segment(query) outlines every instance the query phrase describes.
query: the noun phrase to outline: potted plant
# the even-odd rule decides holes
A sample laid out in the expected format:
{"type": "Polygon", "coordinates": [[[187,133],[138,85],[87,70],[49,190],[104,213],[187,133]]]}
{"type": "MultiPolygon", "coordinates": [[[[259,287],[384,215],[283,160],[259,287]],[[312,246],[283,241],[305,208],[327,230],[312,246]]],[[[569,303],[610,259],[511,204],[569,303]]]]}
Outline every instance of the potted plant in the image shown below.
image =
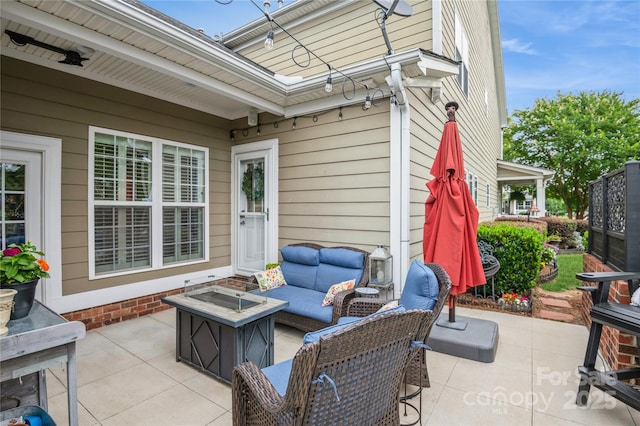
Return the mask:
{"type": "Polygon", "coordinates": [[[242,183],[242,190],[246,197],[248,202],[248,211],[260,211],[262,207],[256,204],[264,199],[264,170],[262,164],[249,164],[243,176],[242,183]]]}
{"type": "Polygon", "coordinates": [[[40,251],[29,241],[20,245],[12,244],[0,253],[0,287],[16,290],[14,310],[11,316],[11,320],[22,318],[28,315],[34,300],[36,288],[40,278],[49,278],[49,264],[41,257],[45,254],[40,251]]]}

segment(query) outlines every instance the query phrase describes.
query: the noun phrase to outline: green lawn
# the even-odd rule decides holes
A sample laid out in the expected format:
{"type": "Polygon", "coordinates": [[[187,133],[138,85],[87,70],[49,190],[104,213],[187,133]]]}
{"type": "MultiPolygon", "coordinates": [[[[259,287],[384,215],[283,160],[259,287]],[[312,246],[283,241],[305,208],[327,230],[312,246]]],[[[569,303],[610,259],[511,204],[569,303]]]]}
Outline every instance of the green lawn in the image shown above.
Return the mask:
{"type": "Polygon", "coordinates": [[[576,273],[582,272],[583,268],[583,256],[582,252],[577,254],[560,254],[557,256],[558,274],[554,280],[543,284],[541,286],[544,290],[554,292],[560,292],[574,289],[582,283],[575,278],[576,273]]]}

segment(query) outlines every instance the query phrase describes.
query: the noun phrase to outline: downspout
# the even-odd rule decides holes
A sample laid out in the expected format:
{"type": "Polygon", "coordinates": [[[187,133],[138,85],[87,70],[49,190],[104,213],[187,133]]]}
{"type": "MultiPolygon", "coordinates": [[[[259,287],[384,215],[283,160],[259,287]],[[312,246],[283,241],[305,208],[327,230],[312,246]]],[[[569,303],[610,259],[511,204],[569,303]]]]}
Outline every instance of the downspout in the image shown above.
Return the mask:
{"type": "Polygon", "coordinates": [[[391,252],[393,256],[394,286],[394,297],[399,297],[402,291],[410,260],[410,239],[409,234],[410,198],[410,110],[405,89],[402,82],[402,73],[400,64],[394,62],[391,66],[391,84],[394,93],[390,110],[390,236],[391,252]],[[397,102],[393,103],[394,98],[397,102]]]}

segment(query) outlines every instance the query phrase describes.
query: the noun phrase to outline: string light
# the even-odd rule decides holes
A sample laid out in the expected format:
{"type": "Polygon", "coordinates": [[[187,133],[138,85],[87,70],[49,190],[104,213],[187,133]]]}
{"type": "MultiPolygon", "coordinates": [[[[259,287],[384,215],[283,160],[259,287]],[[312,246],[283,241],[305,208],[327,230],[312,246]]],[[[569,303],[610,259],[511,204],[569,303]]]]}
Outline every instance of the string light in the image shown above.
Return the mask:
{"type": "MultiPolygon", "coordinates": [[[[253,5],[258,9],[262,11],[265,17],[272,27],[268,32],[264,44],[265,49],[272,50],[274,46],[274,24],[285,34],[297,43],[292,52],[292,59],[295,64],[302,68],[310,66],[311,56],[313,56],[329,68],[329,74],[325,86],[325,92],[330,93],[333,89],[333,84],[332,71],[334,71],[343,77],[342,84],[342,95],[348,101],[352,100],[356,92],[355,88],[356,84],[367,89],[367,94],[362,109],[367,111],[372,105],[377,106],[373,100],[376,94],[372,97],[369,93],[369,88],[361,82],[355,80],[338,69],[333,68],[325,61],[315,53],[304,45],[276,21],[273,18],[270,14],[271,0],[263,0],[263,9],[261,9],[256,0],[250,0],[253,5]],[[308,59],[305,63],[301,64],[296,60],[295,53],[300,48],[304,50],[308,59]],[[353,96],[349,97],[345,91],[345,83],[351,82],[353,96]]],[[[226,5],[232,3],[234,0],[215,0],[216,2],[226,5]]],[[[283,0],[277,0],[280,8],[283,4],[283,0]]],[[[376,14],[376,21],[380,26],[380,20],[376,14]]],[[[393,53],[393,52],[388,45],[389,49],[388,55],[393,53]]],[[[384,98],[384,90],[378,89],[381,93],[384,98]]]]}
{"type": "Polygon", "coordinates": [[[264,45],[265,49],[270,50],[272,50],[274,45],[274,32],[273,30],[269,30],[266,38],[264,42],[264,45]]]}
{"type": "Polygon", "coordinates": [[[340,107],[339,110],[338,118],[341,122],[343,118],[343,114],[342,111],[343,107],[340,107]]]}
{"type": "Polygon", "coordinates": [[[328,65],[329,71],[329,75],[328,75],[325,87],[325,91],[328,93],[332,92],[333,86],[332,84],[331,67],[332,66],[328,65]]]}
{"type": "Polygon", "coordinates": [[[295,116],[293,121],[292,128],[295,129],[296,129],[297,116],[296,118],[295,116]]]}

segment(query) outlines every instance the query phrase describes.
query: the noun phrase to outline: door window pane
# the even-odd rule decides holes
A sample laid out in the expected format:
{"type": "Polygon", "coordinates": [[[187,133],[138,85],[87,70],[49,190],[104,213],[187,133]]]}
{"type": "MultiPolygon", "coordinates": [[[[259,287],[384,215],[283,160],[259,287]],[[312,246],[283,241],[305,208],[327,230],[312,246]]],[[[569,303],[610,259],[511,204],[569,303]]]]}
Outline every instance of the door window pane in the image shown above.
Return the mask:
{"type": "Polygon", "coordinates": [[[0,163],[0,210],[1,214],[0,235],[0,249],[4,249],[11,244],[21,244],[25,242],[25,171],[26,169],[24,165],[8,163],[0,163]]]}

